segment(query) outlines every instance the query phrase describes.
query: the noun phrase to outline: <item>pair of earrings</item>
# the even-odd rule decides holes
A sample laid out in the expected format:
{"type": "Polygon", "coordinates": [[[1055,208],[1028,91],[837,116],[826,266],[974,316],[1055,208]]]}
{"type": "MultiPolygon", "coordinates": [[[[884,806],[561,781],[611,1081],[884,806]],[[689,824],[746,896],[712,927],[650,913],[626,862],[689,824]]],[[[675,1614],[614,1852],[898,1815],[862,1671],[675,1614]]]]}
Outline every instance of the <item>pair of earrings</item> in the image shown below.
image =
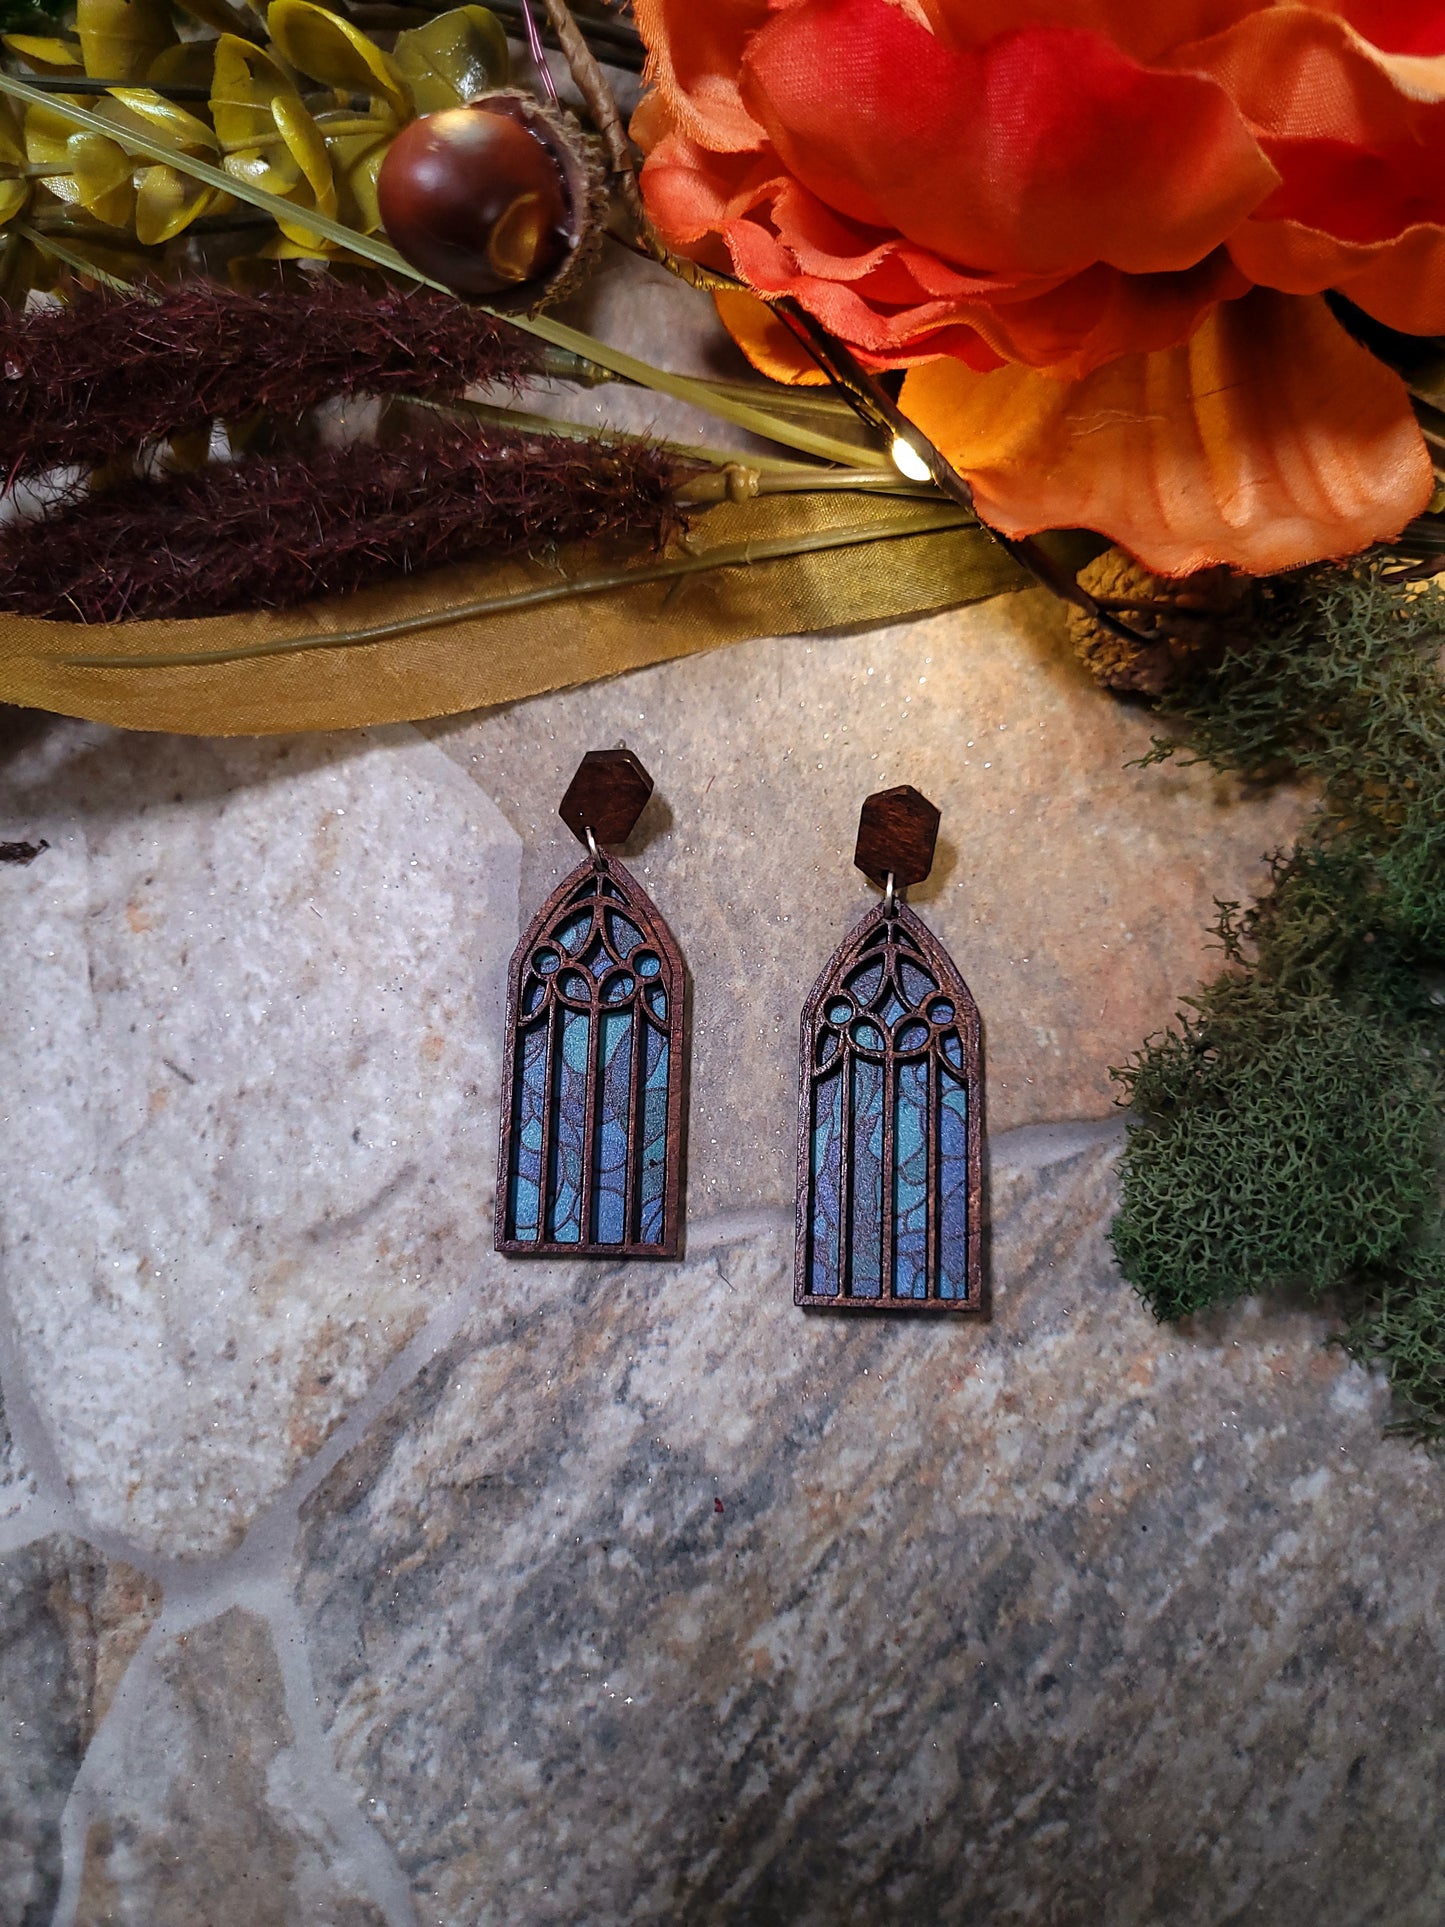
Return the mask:
{"type": "MultiPolygon", "coordinates": [[[[931,871],[939,811],[911,787],[871,795],[862,806],[855,862],[884,895],[841,944],[807,998],[802,1017],[795,1303],[811,1309],[968,1312],[981,1310],[981,1054],[979,1013],[956,965],[899,894],[931,871]]],[[[681,1240],[686,997],[685,968],[671,931],[638,881],[602,847],[627,841],[653,789],[652,779],[630,750],[588,752],[563,797],[559,814],[589,854],[542,905],[514,954],[510,968],[496,1247],[507,1254],[667,1259],[677,1257],[681,1240]]]]}

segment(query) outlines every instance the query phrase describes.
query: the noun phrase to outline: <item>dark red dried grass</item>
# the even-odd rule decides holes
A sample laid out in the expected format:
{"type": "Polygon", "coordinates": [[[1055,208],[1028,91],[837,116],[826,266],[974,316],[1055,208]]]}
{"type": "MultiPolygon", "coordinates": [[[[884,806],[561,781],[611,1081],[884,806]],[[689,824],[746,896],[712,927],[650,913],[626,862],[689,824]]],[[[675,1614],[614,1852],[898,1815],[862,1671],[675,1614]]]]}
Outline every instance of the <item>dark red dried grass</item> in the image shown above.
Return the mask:
{"type": "Polygon", "coordinates": [[[678,520],[671,494],[681,471],[663,452],[643,444],[582,442],[559,437],[435,432],[386,448],[363,444],[242,461],[157,480],[131,479],[0,531],[0,610],[94,624],[127,619],[208,616],[234,610],[286,606],[366,587],[389,578],[473,557],[543,556],[564,544],[587,540],[632,547],[659,546],[678,520]]]}
{"type": "Polygon", "coordinates": [[[392,393],[457,394],[470,384],[519,382],[536,363],[532,346],[519,330],[452,299],[425,291],[374,292],[354,283],[319,275],[306,287],[247,293],[201,280],[126,297],[76,288],[65,305],[26,312],[0,309],[0,483],[57,465],[97,466],[204,423],[243,420],[258,410],[286,421],[331,396],[392,393]]]}

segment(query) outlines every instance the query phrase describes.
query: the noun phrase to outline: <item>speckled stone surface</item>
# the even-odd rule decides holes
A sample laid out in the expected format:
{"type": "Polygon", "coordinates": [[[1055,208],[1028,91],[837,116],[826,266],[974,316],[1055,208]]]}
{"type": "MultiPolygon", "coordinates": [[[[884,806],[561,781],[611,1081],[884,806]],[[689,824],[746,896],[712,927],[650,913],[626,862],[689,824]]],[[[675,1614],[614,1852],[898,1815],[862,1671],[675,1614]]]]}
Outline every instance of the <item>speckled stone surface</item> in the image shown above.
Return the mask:
{"type": "Polygon", "coordinates": [[[477,1318],[306,1506],[302,1594],[324,1708],[343,1767],[378,1800],[427,1922],[780,1922],[1305,1922],[1431,1927],[1445,1905],[1436,1818],[1444,1785],[1436,1722],[1445,1667],[1438,1617],[1442,1499],[1437,1469],[1379,1438],[1379,1391],[1321,1341],[1317,1316],[1245,1313],[1189,1335],[1160,1330],[1120,1287],[1104,1246],[1116,1134],[1091,1128],[1005,1136],[993,1152],[995,1322],[984,1328],[845,1326],[790,1309],[791,1228],[780,1214],[697,1232],[689,1264],[656,1277],[539,1263],[497,1280],[477,1318]]]}
{"type": "Polygon", "coordinates": [[[165,1639],[152,1656],[130,1712],[130,1744],[88,1799],[82,1879],[75,1927],[318,1927],[384,1927],[383,1912],[355,1888],[334,1838],[314,1812],[304,1773],[297,1768],[280,1671],[266,1620],[234,1606],[212,1621],[165,1639]]]}
{"type": "Polygon", "coordinates": [[[410,729],[347,738],[209,743],[54,725],[10,763],[0,815],[51,845],[34,863],[0,878],[0,975],[19,992],[0,1005],[0,1047],[9,1070],[0,1106],[0,1265],[29,1379],[81,1504],[96,1521],[169,1553],[223,1549],[312,1452],[358,1393],[443,1296],[463,1284],[489,1234],[500,977],[516,923],[516,838],[483,794],[410,729]]]}
{"type": "Polygon", "coordinates": [[[112,1560],[69,1534],[51,1534],[22,1545],[0,1548],[0,1927],[36,1927],[52,1918],[60,1892],[62,1872],[61,1818],[92,1738],[108,1711],[121,1677],[159,1609],[159,1589],[127,1563],[112,1560]]]}
{"type": "Polygon", "coordinates": [[[6,1419],[3,1400],[0,1400],[0,1530],[11,1524],[33,1501],[36,1495],[36,1485],[32,1474],[12,1436],[6,1419]]]}

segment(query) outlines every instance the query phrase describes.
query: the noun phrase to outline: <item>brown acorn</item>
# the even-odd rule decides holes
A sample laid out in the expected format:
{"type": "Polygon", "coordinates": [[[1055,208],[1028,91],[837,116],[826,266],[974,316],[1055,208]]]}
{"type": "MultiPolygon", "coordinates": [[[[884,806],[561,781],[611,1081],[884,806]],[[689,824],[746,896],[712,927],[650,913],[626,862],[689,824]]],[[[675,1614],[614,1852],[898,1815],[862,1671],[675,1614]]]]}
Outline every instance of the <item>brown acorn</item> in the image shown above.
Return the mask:
{"type": "Polygon", "coordinates": [[[496,307],[533,310],[567,293],[595,250],[604,195],[596,147],[569,118],[516,91],[503,90],[411,122],[394,140],[378,173],[378,203],[389,240],[414,267],[459,293],[481,297],[496,307]]]}

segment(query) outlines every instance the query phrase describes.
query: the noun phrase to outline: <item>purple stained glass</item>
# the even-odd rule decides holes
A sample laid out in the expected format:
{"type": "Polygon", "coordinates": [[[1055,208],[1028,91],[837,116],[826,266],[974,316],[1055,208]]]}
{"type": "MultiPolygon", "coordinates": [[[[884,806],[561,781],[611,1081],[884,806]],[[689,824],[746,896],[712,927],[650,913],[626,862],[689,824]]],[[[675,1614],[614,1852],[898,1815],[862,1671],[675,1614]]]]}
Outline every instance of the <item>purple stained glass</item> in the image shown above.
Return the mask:
{"type": "Polygon", "coordinates": [[[601,1100],[596,1138],[593,1198],[593,1238],[600,1244],[625,1242],[628,1192],[627,1174],[631,1095],[633,1012],[608,1011],[601,1018],[601,1100]]]}
{"type": "Polygon", "coordinates": [[[896,1071],[893,1143],[893,1288],[895,1295],[915,1300],[928,1297],[928,1224],[930,1120],[930,1080],[927,1060],[902,1062],[896,1071]]]}
{"type": "Polygon", "coordinates": [[[549,1182],[548,1236],[560,1244],[581,1242],[583,1173],[585,1165],[587,1130],[586,1103],[592,1017],[564,1009],[561,1016],[553,1083],[553,1125],[549,1182]]]}
{"type": "Polygon", "coordinates": [[[853,1058],[851,1119],[852,1159],[849,1270],[850,1293],[858,1297],[878,1297],[882,1291],[883,1258],[882,1254],[884,1175],[884,1065],[862,1056],[853,1058]]]}
{"type": "Polygon", "coordinates": [[[966,1298],[969,1294],[968,1265],[968,1095],[962,1082],[945,1069],[940,1072],[939,1142],[940,1260],[939,1296],[946,1299],[966,1298]]]}
{"type": "Polygon", "coordinates": [[[508,1070],[511,1083],[504,1127],[498,1242],[503,1250],[674,1255],[681,1109],[674,1080],[680,1060],[682,965],[670,934],[645,895],[621,867],[605,860],[584,866],[563,884],[538,916],[514,959],[508,1070]]]}

